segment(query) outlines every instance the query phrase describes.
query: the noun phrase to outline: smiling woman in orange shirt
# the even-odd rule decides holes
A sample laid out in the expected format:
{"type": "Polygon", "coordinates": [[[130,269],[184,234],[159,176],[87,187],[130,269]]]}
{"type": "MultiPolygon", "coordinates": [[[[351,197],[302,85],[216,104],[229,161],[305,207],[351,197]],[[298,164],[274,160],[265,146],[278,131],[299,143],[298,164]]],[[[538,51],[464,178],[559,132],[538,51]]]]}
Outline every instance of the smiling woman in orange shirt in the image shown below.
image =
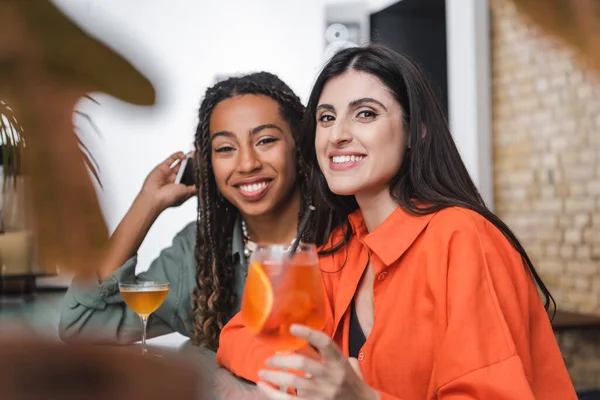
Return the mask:
{"type": "Polygon", "coordinates": [[[222,330],[217,360],[240,376],[256,381],[270,399],[293,398],[264,383],[293,387],[303,399],[492,400],[577,399],[554,336],[547,311],[554,302],[521,245],[507,226],[486,208],[460,157],[440,107],[423,73],[409,59],[382,46],[369,46],[344,50],[333,57],[319,76],[311,94],[306,113],[303,150],[315,169],[314,180],[322,202],[317,204],[317,223],[329,223],[330,237],[316,238],[322,243],[320,264],[329,307],[324,334],[298,325],[291,328],[294,335],[305,338],[321,355],[316,359],[301,354],[276,356],[268,347],[255,340],[237,316],[222,330]]]}

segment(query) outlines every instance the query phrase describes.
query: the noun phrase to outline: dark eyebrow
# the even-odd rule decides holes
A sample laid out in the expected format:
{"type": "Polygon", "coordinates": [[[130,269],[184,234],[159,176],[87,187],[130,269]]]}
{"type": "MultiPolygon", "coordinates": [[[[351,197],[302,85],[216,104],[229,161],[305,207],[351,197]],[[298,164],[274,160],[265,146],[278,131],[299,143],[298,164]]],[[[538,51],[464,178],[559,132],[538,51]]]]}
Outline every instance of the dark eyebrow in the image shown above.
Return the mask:
{"type": "Polygon", "coordinates": [[[274,124],[264,124],[259,126],[258,126],[249,131],[250,135],[254,135],[266,129],[275,129],[281,132],[282,133],[284,133],[282,129],[276,125],[274,124]]]}
{"type": "Polygon", "coordinates": [[[372,103],[376,104],[382,108],[386,111],[387,111],[387,109],[382,103],[375,99],[371,98],[362,98],[353,101],[349,103],[349,108],[354,108],[365,103],[372,103]]]}
{"type": "MultiPolygon", "coordinates": [[[[276,125],[274,124],[264,124],[258,126],[254,128],[249,131],[249,135],[254,135],[266,129],[275,129],[281,132],[282,133],[284,133],[282,129],[276,125]]],[[[211,138],[211,143],[215,138],[220,137],[235,138],[235,134],[231,132],[227,131],[222,131],[215,133],[211,138]]]]}
{"type": "Polygon", "coordinates": [[[319,104],[316,110],[322,109],[331,111],[335,111],[335,109],[332,105],[328,104],[319,104]]]}
{"type": "Polygon", "coordinates": [[[222,131],[215,133],[210,139],[211,143],[215,138],[220,137],[234,138],[235,136],[232,132],[226,131],[222,131]]]}
{"type": "MultiPolygon", "coordinates": [[[[376,104],[382,108],[386,111],[387,111],[387,109],[382,103],[375,99],[371,98],[362,98],[353,101],[349,103],[349,108],[354,108],[360,105],[367,103],[372,103],[376,104]]],[[[332,105],[328,104],[321,104],[317,107],[317,111],[321,109],[332,111],[335,111],[335,109],[332,105]]]]}

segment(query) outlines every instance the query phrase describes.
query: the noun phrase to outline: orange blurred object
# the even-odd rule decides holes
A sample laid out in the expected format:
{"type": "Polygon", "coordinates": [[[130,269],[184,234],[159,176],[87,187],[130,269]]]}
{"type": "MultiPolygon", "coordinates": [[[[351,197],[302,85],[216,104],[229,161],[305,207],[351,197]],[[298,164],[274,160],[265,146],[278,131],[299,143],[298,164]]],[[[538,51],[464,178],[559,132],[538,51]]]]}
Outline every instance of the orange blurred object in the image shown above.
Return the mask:
{"type": "Polygon", "coordinates": [[[22,126],[25,145],[22,150],[22,168],[26,206],[29,212],[40,265],[48,274],[56,273],[58,268],[64,271],[92,273],[102,255],[108,240],[108,230],[100,209],[95,190],[86,167],[73,126],[73,110],[80,98],[91,92],[102,92],[134,104],[151,105],[156,101],[153,85],[125,59],[83,31],[48,0],[2,0],[0,7],[0,98],[10,104],[18,124],[22,126]]]}
{"type": "MultiPolygon", "coordinates": [[[[597,38],[600,33],[600,0],[573,0],[569,1],[561,0],[510,0],[525,17],[548,33],[560,39],[570,46],[577,50],[580,55],[596,69],[600,69],[600,42],[597,38]]],[[[508,0],[492,0],[492,6],[499,5],[508,0]]]]}

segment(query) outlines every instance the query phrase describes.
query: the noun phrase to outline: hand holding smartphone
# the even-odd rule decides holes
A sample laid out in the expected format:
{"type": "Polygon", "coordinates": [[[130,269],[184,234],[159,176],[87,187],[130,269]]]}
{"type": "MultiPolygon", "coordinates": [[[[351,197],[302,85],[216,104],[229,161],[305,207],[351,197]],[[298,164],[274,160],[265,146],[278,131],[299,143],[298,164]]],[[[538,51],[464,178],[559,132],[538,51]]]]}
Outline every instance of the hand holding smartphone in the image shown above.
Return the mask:
{"type": "Polygon", "coordinates": [[[191,152],[186,154],[186,158],[182,161],[180,165],[179,170],[175,179],[175,184],[182,184],[187,186],[196,185],[195,179],[194,164],[194,159],[191,152]]]}

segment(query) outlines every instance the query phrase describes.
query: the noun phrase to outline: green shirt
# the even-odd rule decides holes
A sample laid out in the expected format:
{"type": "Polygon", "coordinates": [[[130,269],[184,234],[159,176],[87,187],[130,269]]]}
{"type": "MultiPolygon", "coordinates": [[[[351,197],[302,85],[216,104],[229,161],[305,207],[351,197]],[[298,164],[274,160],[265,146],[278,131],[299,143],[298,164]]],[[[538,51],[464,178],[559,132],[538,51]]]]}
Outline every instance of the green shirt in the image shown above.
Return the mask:
{"type": "MultiPolygon", "coordinates": [[[[151,264],[148,270],[136,276],[137,255],[133,257],[99,284],[97,280],[89,282],[75,276],[62,302],[58,336],[65,341],[79,341],[128,344],[141,340],[141,326],[139,317],[125,305],[119,292],[118,283],[122,281],[131,282],[135,279],[149,281],[167,281],[171,284],[169,292],[162,306],[150,316],[147,326],[147,338],[175,332],[189,337],[193,335],[192,313],[193,309],[192,294],[196,284],[196,261],[195,257],[196,235],[196,221],[189,224],[175,236],[171,246],[163,250],[151,264]]],[[[247,268],[246,260],[243,254],[243,244],[240,219],[239,218],[232,234],[232,261],[236,266],[235,287],[237,298],[235,313],[239,311],[247,268]]]]}

